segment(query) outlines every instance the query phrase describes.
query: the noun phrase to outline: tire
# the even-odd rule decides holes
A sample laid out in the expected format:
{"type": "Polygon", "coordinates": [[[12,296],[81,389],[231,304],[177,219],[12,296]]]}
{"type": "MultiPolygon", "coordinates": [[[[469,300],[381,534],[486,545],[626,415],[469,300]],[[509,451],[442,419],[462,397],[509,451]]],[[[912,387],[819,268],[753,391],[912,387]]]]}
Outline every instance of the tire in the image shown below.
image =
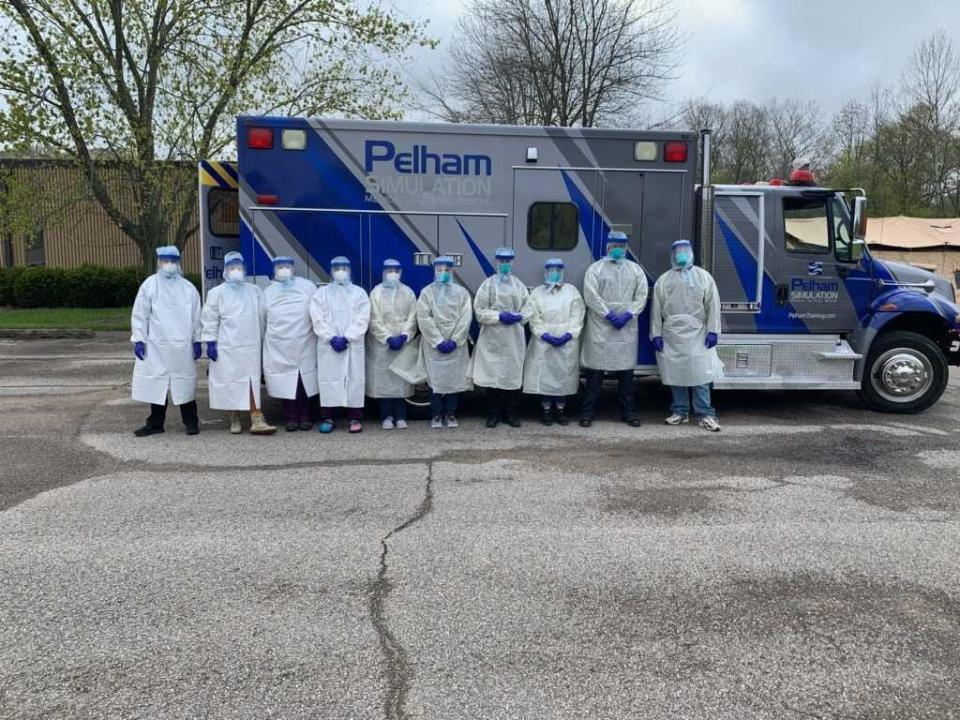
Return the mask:
{"type": "Polygon", "coordinates": [[[874,341],[867,357],[860,393],[860,397],[871,409],[881,412],[909,414],[921,412],[935,403],[945,391],[948,380],[949,369],[944,353],[933,341],[917,333],[906,331],[896,331],[879,335],[874,341]]]}

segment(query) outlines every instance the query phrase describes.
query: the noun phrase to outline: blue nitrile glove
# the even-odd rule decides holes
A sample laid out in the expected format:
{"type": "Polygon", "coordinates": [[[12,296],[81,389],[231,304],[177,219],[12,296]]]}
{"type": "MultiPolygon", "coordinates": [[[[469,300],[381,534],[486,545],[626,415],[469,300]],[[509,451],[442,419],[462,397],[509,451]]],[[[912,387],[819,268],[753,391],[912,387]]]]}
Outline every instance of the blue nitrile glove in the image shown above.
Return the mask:
{"type": "Polygon", "coordinates": [[[200,342],[193,342],[193,355],[195,361],[199,360],[202,355],[202,347],[200,342]]]}
{"type": "Polygon", "coordinates": [[[628,311],[624,311],[619,314],[619,329],[625,326],[632,320],[634,316],[632,312],[628,311]]]}
{"type": "Polygon", "coordinates": [[[605,319],[612,325],[618,329],[617,323],[619,319],[619,314],[615,311],[611,310],[605,315],[605,319]]]}
{"type": "Polygon", "coordinates": [[[210,361],[216,362],[218,360],[218,356],[217,341],[207,341],[207,356],[210,361]]]}
{"type": "Polygon", "coordinates": [[[557,347],[560,347],[564,345],[568,342],[573,339],[572,333],[568,332],[556,339],[558,340],[557,347]]]}
{"type": "Polygon", "coordinates": [[[451,339],[441,342],[437,347],[438,351],[444,354],[449,354],[456,350],[457,346],[457,343],[451,339]]]}
{"type": "Polygon", "coordinates": [[[334,336],[329,342],[332,348],[338,353],[343,352],[347,348],[348,342],[345,337],[339,336],[334,336]]]}
{"type": "Polygon", "coordinates": [[[662,353],[664,350],[664,341],[662,337],[658,336],[651,339],[656,352],[662,353]]]}
{"type": "Polygon", "coordinates": [[[543,333],[541,336],[541,340],[554,346],[556,345],[557,338],[549,333],[543,333]]]}
{"type": "Polygon", "coordinates": [[[408,339],[408,335],[404,334],[400,334],[400,335],[393,337],[396,345],[395,350],[401,350],[406,343],[408,339]]]}
{"type": "Polygon", "coordinates": [[[506,311],[504,311],[499,314],[499,319],[501,323],[507,325],[511,325],[521,321],[522,319],[522,315],[506,311]]]}
{"type": "Polygon", "coordinates": [[[138,341],[134,343],[134,349],[135,355],[138,359],[142,361],[145,359],[146,351],[146,347],[144,342],[138,341]]]}
{"type": "Polygon", "coordinates": [[[705,345],[707,349],[713,348],[717,345],[718,341],[718,334],[710,332],[706,336],[705,341],[705,345]]]}

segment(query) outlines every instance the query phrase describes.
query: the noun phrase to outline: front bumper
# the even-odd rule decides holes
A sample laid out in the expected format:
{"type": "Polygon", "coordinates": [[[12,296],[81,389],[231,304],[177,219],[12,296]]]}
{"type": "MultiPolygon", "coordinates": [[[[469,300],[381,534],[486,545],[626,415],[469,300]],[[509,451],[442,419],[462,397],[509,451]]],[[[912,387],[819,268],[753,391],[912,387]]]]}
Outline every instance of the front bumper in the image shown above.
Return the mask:
{"type": "Polygon", "coordinates": [[[960,366],[960,329],[953,329],[949,331],[947,339],[946,356],[947,362],[951,365],[960,366]]]}

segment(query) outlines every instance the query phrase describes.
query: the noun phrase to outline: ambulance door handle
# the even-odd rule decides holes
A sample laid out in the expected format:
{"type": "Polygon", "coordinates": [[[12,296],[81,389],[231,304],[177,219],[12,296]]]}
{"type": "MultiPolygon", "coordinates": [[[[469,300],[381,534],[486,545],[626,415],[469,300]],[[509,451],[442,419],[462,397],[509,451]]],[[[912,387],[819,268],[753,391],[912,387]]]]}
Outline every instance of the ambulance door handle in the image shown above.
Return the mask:
{"type": "Polygon", "coordinates": [[[784,284],[778,284],[776,291],[776,301],[778,305],[786,305],[789,299],[789,290],[788,285],[784,284]]]}

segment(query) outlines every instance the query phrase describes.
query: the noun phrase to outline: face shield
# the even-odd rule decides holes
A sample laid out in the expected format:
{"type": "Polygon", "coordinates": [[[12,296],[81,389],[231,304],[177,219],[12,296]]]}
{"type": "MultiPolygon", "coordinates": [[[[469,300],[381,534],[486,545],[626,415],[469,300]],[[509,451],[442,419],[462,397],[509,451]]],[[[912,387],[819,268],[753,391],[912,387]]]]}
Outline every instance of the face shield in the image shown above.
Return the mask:
{"type": "Polygon", "coordinates": [[[515,253],[511,248],[499,248],[495,254],[495,258],[497,265],[497,271],[500,276],[505,277],[509,276],[512,272],[515,253]]]}
{"type": "Polygon", "coordinates": [[[628,241],[627,237],[622,231],[610,231],[607,237],[606,251],[609,258],[617,262],[623,260],[626,256],[628,241]]]}
{"type": "Polygon", "coordinates": [[[564,275],[564,265],[562,261],[558,259],[552,259],[547,261],[544,267],[544,278],[545,284],[552,286],[558,286],[563,283],[564,275]]]}
{"type": "Polygon", "coordinates": [[[684,240],[673,243],[671,250],[671,262],[673,267],[677,269],[685,269],[693,266],[693,254],[691,242],[684,240]]]}
{"type": "Polygon", "coordinates": [[[399,262],[395,260],[386,260],[383,266],[382,281],[385,287],[392,289],[399,287],[402,273],[402,269],[399,262]]]}
{"type": "Polygon", "coordinates": [[[452,281],[453,265],[444,263],[434,264],[434,269],[435,281],[444,284],[450,283],[452,281]]]}
{"type": "Polygon", "coordinates": [[[282,262],[278,262],[274,264],[274,278],[279,282],[286,284],[292,282],[294,275],[294,268],[292,263],[282,262]]]}
{"type": "Polygon", "coordinates": [[[158,256],[158,268],[163,275],[167,277],[174,277],[180,274],[181,271],[180,260],[179,256],[167,255],[158,256]]]}
{"type": "Polygon", "coordinates": [[[330,268],[331,276],[334,282],[339,285],[345,285],[351,283],[351,266],[349,261],[346,257],[338,256],[332,260],[330,268]]]}

